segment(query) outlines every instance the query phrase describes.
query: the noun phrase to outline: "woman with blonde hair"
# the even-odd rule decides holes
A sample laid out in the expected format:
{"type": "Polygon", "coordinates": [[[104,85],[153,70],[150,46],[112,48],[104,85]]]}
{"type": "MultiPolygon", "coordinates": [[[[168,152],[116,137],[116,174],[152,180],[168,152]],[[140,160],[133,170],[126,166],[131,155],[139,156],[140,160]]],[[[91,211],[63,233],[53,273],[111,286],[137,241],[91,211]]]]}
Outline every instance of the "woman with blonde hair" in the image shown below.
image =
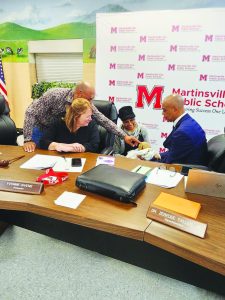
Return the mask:
{"type": "Polygon", "coordinates": [[[65,117],[59,119],[54,123],[46,130],[44,135],[40,141],[40,148],[45,149],[51,150],[55,150],[59,152],[97,152],[99,147],[99,134],[98,129],[96,123],[92,119],[92,107],[89,101],[83,98],[74,99],[71,105],[67,107],[65,117]]]}

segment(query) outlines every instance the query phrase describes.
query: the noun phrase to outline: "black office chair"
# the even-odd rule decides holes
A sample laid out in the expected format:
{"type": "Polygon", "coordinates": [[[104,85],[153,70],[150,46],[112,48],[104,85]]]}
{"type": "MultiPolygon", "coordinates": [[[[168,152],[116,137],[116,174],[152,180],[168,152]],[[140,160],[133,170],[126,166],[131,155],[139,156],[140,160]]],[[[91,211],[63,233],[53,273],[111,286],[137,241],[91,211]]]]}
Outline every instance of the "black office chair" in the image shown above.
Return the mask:
{"type": "MultiPolygon", "coordinates": [[[[100,136],[100,144],[98,153],[107,154],[109,155],[113,153],[113,149],[114,139],[115,137],[113,133],[109,132],[104,128],[100,125],[98,123],[98,127],[100,136]]],[[[114,104],[108,101],[98,100],[93,100],[93,103],[99,111],[116,124],[117,124],[118,115],[117,110],[114,104]]]]}
{"type": "Polygon", "coordinates": [[[209,161],[208,162],[208,166],[209,170],[210,170],[221,173],[225,173],[225,134],[220,134],[210,139],[208,143],[208,157],[209,161]]]}
{"type": "Polygon", "coordinates": [[[3,145],[16,145],[17,134],[17,130],[14,121],[10,118],[9,113],[9,108],[3,96],[0,93],[0,144],[3,145]]]}
{"type": "Polygon", "coordinates": [[[207,144],[208,152],[208,162],[207,166],[198,165],[186,164],[182,164],[182,166],[189,168],[201,169],[202,170],[212,171],[220,173],[225,173],[225,134],[220,134],[210,139],[207,144]]]}

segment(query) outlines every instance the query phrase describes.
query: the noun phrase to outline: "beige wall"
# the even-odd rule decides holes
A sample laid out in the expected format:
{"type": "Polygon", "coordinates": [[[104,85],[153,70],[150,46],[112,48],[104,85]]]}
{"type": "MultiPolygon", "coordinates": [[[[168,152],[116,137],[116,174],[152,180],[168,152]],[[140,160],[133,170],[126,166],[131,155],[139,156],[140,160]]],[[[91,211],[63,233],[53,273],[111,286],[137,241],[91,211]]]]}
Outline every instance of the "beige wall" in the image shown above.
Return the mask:
{"type": "Polygon", "coordinates": [[[94,86],[95,86],[95,63],[91,63],[87,64],[84,64],[83,67],[83,80],[88,82],[94,86]]]}
{"type": "MultiPolygon", "coordinates": [[[[11,112],[11,117],[15,122],[17,127],[22,128],[23,126],[24,116],[26,109],[31,102],[32,101],[31,94],[32,85],[36,82],[36,75],[35,64],[27,63],[3,63],[4,72],[9,101],[11,112]]],[[[90,82],[93,85],[95,85],[95,63],[90,64],[83,64],[83,80],[90,82]]]]}
{"type": "Polygon", "coordinates": [[[8,95],[8,99],[11,111],[10,115],[16,124],[17,127],[22,128],[23,126],[24,113],[27,107],[31,101],[31,88],[32,84],[31,80],[34,80],[35,69],[34,65],[27,63],[4,63],[3,65],[6,84],[8,95]]]}

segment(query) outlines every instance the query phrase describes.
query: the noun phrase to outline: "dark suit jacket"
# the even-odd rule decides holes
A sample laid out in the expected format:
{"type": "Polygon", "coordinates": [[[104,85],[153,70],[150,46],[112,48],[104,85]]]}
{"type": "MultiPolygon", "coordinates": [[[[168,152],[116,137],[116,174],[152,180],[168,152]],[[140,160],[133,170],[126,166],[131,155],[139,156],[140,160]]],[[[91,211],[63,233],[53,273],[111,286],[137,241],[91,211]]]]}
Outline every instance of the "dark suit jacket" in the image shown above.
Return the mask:
{"type": "Polygon", "coordinates": [[[167,138],[163,143],[164,147],[169,150],[163,153],[160,153],[161,157],[161,162],[167,163],[196,164],[207,165],[207,143],[205,133],[199,124],[188,114],[185,114],[179,121],[176,126],[167,138]]]}

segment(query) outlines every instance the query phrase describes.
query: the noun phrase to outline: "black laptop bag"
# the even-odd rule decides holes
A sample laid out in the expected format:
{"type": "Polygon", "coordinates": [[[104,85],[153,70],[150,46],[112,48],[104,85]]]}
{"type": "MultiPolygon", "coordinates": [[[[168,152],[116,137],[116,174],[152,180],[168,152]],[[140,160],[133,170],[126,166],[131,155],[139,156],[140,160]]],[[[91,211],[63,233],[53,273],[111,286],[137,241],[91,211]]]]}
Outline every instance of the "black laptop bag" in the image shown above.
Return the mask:
{"type": "Polygon", "coordinates": [[[123,202],[136,204],[134,201],[139,192],[146,186],[145,175],[140,174],[136,173],[126,170],[107,165],[101,164],[78,176],[76,180],[76,186],[83,190],[88,191],[108,197],[123,202]]]}

